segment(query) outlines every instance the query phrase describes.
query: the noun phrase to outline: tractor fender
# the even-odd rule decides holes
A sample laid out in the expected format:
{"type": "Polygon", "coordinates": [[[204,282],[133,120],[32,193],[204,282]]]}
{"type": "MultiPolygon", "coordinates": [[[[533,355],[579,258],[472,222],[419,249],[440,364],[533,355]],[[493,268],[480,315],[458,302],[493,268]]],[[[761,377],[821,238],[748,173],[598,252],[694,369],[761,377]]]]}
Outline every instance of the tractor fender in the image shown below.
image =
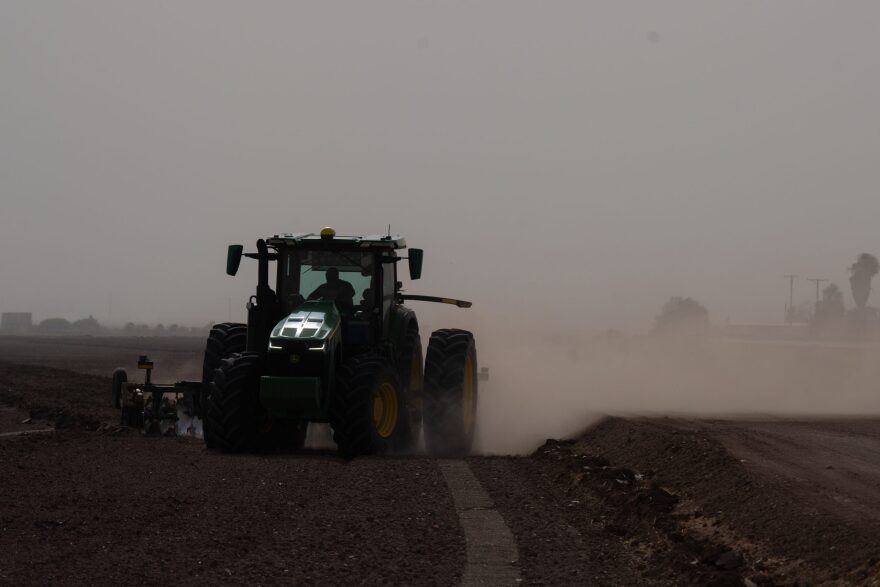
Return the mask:
{"type": "Polygon", "coordinates": [[[411,309],[402,305],[397,305],[392,311],[391,315],[389,333],[389,341],[393,347],[394,351],[394,359],[397,360],[404,346],[406,338],[407,332],[412,328],[418,329],[418,322],[415,312],[411,309]]]}

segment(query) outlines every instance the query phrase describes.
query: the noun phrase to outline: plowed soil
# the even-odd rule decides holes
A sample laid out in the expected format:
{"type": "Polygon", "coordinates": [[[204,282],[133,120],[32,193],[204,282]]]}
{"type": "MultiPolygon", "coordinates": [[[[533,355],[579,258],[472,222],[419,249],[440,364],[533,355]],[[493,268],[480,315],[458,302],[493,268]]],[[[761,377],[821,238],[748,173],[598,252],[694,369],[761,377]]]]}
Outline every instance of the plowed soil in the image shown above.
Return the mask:
{"type": "MultiPolygon", "coordinates": [[[[0,578],[0,585],[78,584],[279,584],[456,585],[466,564],[464,537],[449,493],[435,461],[423,456],[368,458],[346,462],[327,450],[232,456],[209,452],[194,438],[148,437],[117,425],[118,413],[109,406],[109,372],[117,365],[132,367],[136,356],[148,351],[156,360],[158,379],[195,378],[200,368],[201,341],[163,339],[153,349],[147,339],[44,340],[1,338],[0,376],[0,578]]],[[[573,440],[551,440],[527,457],[472,457],[467,461],[515,535],[522,584],[534,585],[872,585],[880,582],[880,420],[754,420],[622,419],[608,418],[573,440]]]]}
{"type": "Polygon", "coordinates": [[[8,431],[58,426],[55,433],[0,437],[0,559],[0,584],[19,585],[74,584],[315,584],[449,584],[458,580],[464,563],[464,544],[455,511],[440,471],[427,457],[379,458],[345,462],[332,452],[231,456],[208,452],[200,440],[186,437],[152,438],[115,424],[117,413],[108,406],[108,379],[39,367],[0,364],[0,399],[7,407],[0,421],[8,431]]]}

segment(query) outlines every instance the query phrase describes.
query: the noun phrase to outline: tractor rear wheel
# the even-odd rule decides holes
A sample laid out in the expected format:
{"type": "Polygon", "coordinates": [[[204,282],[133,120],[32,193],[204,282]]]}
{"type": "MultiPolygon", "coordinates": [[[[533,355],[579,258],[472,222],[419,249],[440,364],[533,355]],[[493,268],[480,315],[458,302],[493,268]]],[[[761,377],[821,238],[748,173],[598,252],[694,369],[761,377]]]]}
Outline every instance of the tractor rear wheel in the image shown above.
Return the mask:
{"type": "Polygon", "coordinates": [[[472,446],[475,428],[478,393],[477,358],[474,338],[471,332],[455,329],[444,329],[433,332],[428,347],[425,370],[424,409],[424,424],[426,448],[430,454],[444,456],[460,456],[468,453],[472,446]]]}
{"type": "Polygon", "coordinates": [[[259,381],[261,362],[259,355],[255,353],[237,353],[221,361],[220,367],[216,370],[205,400],[204,435],[207,448],[218,448],[225,452],[240,452],[251,448],[256,440],[261,414],[259,403],[259,381]]]}
{"type": "Polygon", "coordinates": [[[397,449],[400,445],[406,411],[405,393],[397,374],[386,359],[377,355],[361,355],[348,361],[341,366],[337,378],[337,384],[331,408],[331,424],[339,451],[347,458],[372,454],[382,454],[397,449]]]}
{"type": "Polygon", "coordinates": [[[406,389],[407,408],[401,434],[401,449],[410,451],[417,448],[422,429],[423,389],[424,370],[423,365],[423,354],[421,340],[417,325],[413,324],[408,329],[398,363],[398,370],[399,376],[406,389]]]}

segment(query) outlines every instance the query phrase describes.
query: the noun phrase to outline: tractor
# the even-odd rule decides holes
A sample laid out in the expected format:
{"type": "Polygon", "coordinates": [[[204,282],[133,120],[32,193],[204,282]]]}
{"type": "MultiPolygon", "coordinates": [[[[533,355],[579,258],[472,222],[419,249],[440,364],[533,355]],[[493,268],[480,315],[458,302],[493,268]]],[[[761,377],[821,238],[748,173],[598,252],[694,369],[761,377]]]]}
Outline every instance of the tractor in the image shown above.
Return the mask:
{"type": "Polygon", "coordinates": [[[330,227],[317,233],[281,234],[257,241],[255,253],[245,253],[241,244],[228,246],[226,274],[236,276],[243,256],[258,261],[257,290],[247,303],[247,324],[219,323],[210,330],[205,349],[201,381],[159,385],[150,382],[151,361],[143,356],[138,366],[148,369],[146,384],[129,384],[124,370],[113,372],[113,402],[123,410],[123,420],[140,425],[175,419],[166,394],[184,395],[190,413],[201,418],[206,447],[226,452],[244,452],[280,446],[302,448],[309,423],[329,423],[339,452],[346,457],[413,451],[422,439],[429,454],[451,456],[469,453],[474,438],[479,379],[475,341],[471,331],[443,328],[432,333],[424,356],[417,314],[403,303],[410,301],[440,302],[467,309],[472,303],[448,298],[404,294],[399,277],[399,262],[406,258],[411,280],[421,278],[423,249],[409,249],[405,258],[399,254],[407,245],[400,236],[340,236],[330,227]],[[270,283],[270,271],[275,273],[274,289],[270,283]]]}

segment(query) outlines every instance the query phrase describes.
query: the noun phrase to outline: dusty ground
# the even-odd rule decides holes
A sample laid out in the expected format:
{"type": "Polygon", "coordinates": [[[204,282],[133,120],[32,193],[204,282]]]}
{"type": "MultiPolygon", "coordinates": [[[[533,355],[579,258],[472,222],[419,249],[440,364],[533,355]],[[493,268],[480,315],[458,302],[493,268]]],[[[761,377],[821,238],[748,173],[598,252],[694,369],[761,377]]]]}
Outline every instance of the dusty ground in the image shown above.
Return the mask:
{"type": "Polygon", "coordinates": [[[455,584],[464,566],[464,544],[455,511],[439,469],[425,457],[364,459],[348,463],[329,452],[313,451],[297,454],[228,456],[207,452],[202,442],[191,438],[152,438],[116,425],[116,412],[108,407],[108,379],[42,367],[0,364],[1,432],[44,427],[43,419],[57,426],[56,433],[0,437],[0,559],[0,584],[19,585],[74,584],[244,584],[455,584]]]}
{"type": "Polygon", "coordinates": [[[636,500],[659,487],[675,495],[678,501],[658,525],[670,539],[694,547],[694,555],[702,560],[731,552],[721,564],[756,583],[880,584],[880,419],[869,419],[784,421],[780,420],[746,421],[659,419],[631,420],[607,419],[570,445],[553,448],[556,454],[588,456],[619,463],[644,476],[640,481],[619,483],[615,493],[636,493],[636,500]]]}
{"type": "MultiPolygon", "coordinates": [[[[417,456],[342,461],[329,451],[228,456],[207,452],[199,441],[187,438],[149,438],[116,425],[117,412],[109,407],[109,370],[118,365],[130,366],[141,351],[157,356],[157,372],[177,370],[182,377],[197,375],[201,344],[187,339],[160,342],[154,350],[147,341],[0,339],[0,423],[0,433],[56,427],[55,433],[0,438],[0,584],[266,584],[457,584],[465,563],[465,544],[453,505],[435,461],[417,456]],[[49,364],[81,372],[57,370],[39,365],[49,364]]],[[[549,441],[528,457],[475,457],[467,460],[515,535],[524,585],[661,585],[880,584],[880,420],[746,421],[667,419],[605,419],[574,441],[549,441]]]]}

